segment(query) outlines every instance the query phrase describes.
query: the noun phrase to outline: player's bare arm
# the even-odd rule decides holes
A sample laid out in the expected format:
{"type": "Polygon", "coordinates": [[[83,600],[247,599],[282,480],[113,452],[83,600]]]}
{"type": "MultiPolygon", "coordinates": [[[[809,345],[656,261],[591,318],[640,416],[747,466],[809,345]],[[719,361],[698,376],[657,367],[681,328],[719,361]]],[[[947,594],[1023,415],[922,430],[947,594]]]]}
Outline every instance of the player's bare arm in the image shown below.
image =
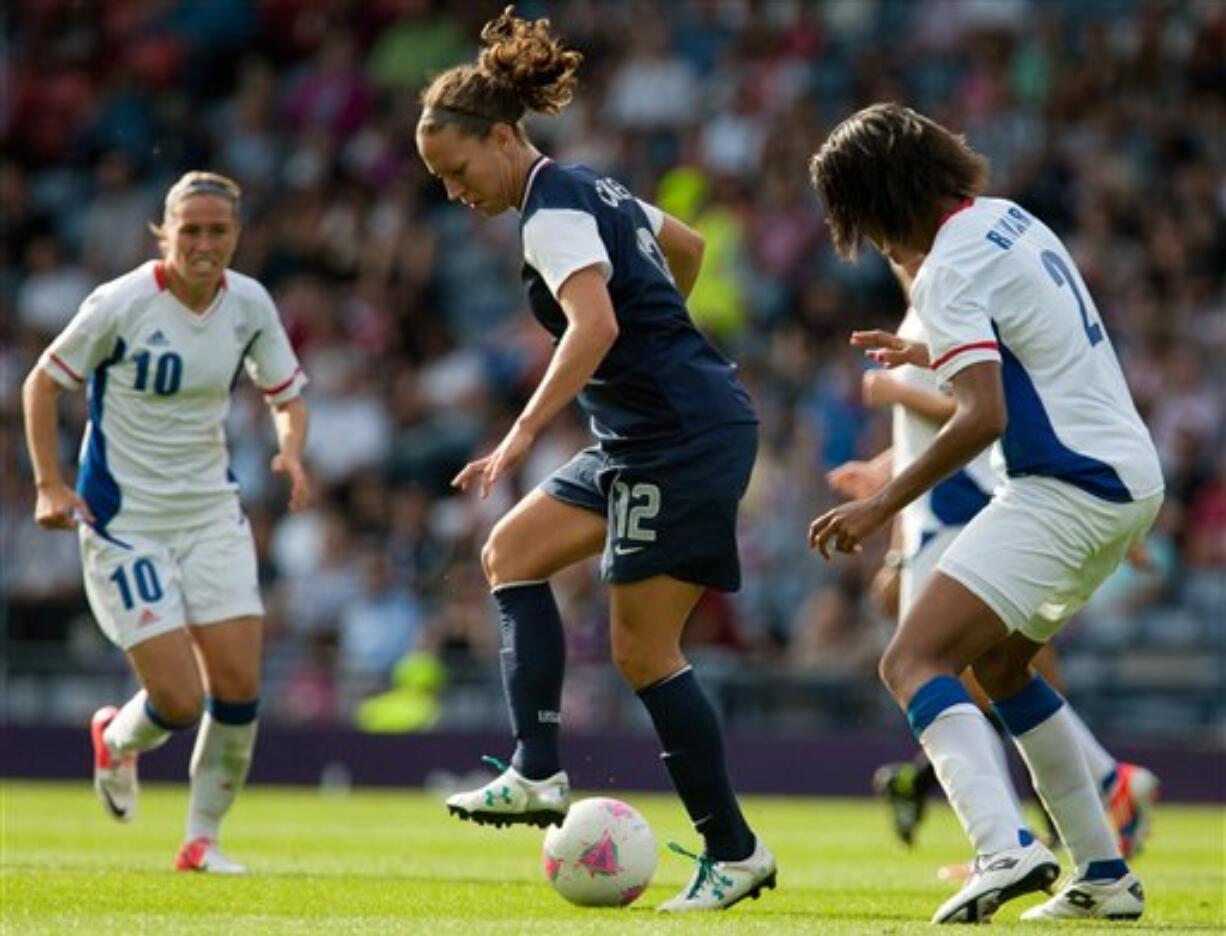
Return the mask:
{"type": "Polygon", "coordinates": [[[678,290],[684,298],[688,298],[698,278],[705,249],[705,241],[699,233],[677,219],[666,213],[657,238],[661,250],[664,254],[678,290]]]}
{"type": "Polygon", "coordinates": [[[889,481],[892,474],[893,458],[893,447],[884,450],[872,459],[868,461],[855,460],[844,463],[829,471],[826,476],[827,483],[837,492],[851,498],[858,499],[870,496],[882,488],[889,481]]]}
{"type": "Polygon", "coordinates": [[[921,416],[938,423],[944,423],[952,416],[956,408],[953,398],[947,394],[902,381],[887,370],[870,370],[862,376],[862,400],[866,406],[875,407],[899,405],[921,416]]]}
{"type": "Polygon", "coordinates": [[[309,421],[308,411],[305,401],[299,396],[285,403],[275,405],[272,410],[279,451],[272,459],[271,467],[274,472],[286,475],[291,485],[289,507],[291,511],[300,511],[310,506],[312,499],[312,489],[309,476],[304,467],[302,458],[307,436],[309,421]]]}
{"type": "Polygon", "coordinates": [[[1003,433],[1007,419],[999,363],[981,362],[967,367],[950,379],[957,409],[927,451],[875,495],[841,505],[815,519],[809,530],[809,544],[828,561],[831,557],[831,547],[838,552],[858,552],[860,543],[921,494],[968,462],[1003,433]]]}
{"type": "Polygon", "coordinates": [[[27,442],[35,478],[37,493],[35,509],[35,521],[41,527],[48,529],[71,529],[76,526],[78,517],[90,523],[94,518],[85,501],[64,481],[58,462],[58,402],[61,386],[40,367],[36,366],[30,373],[23,385],[23,407],[27,442]]]}
{"type": "Polygon", "coordinates": [[[481,478],[480,497],[485,498],[496,481],[522,461],[540,431],[567,405],[575,398],[594,373],[617,338],[619,331],[611,299],[600,269],[594,265],[573,273],[559,288],[558,299],[568,322],[567,329],[557,346],[543,379],[511,429],[492,453],[467,464],[453,480],[452,485],[466,491],[475,478],[481,478]]]}

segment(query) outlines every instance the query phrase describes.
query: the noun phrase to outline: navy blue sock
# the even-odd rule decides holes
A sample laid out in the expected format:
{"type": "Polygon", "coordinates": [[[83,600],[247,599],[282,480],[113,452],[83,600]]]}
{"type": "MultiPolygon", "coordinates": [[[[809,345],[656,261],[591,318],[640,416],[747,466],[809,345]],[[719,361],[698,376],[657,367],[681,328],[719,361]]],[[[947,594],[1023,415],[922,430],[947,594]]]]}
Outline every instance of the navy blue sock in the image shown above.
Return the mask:
{"type": "Polygon", "coordinates": [[[704,837],[706,854],[717,860],[737,861],[748,857],[754,851],[755,839],[741,812],[727,774],[722,733],[715,711],[690,668],[679,672],[637,692],[650,715],[663,748],[662,759],[696,829],[704,837]]]}
{"type": "Polygon", "coordinates": [[[558,743],[561,695],[566,657],[565,637],[558,609],[548,582],[502,585],[494,590],[493,596],[499,608],[502,640],[501,668],[516,747],[511,764],[524,777],[535,780],[546,778],[560,770],[558,743]]]}

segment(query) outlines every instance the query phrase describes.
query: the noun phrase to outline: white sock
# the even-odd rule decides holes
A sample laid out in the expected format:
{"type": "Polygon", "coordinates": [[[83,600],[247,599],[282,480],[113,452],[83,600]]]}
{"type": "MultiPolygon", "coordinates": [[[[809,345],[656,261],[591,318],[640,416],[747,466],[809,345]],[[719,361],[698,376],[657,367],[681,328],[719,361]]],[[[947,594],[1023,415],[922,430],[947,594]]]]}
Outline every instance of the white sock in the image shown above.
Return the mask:
{"type": "Polygon", "coordinates": [[[165,742],[170,736],[171,732],[154,722],[147,713],[147,693],[142,689],[125,704],[103,732],[104,743],[114,755],[152,750],[165,742]]]}
{"type": "Polygon", "coordinates": [[[991,748],[994,763],[1004,782],[1007,791],[1019,816],[1024,815],[1019,795],[1012,777],[1007,754],[1003,739],[998,731],[993,730],[991,748]]]}
{"type": "Polygon", "coordinates": [[[1015,742],[1030,770],[1035,788],[1053,819],[1080,873],[1084,873],[1089,862],[1119,860],[1121,856],[1085,759],[1078,755],[1082,747],[1067,703],[1032,729],[1015,737],[1015,742]]]}
{"type": "Polygon", "coordinates": [[[257,733],[257,721],[236,725],[217,722],[211,714],[206,713],[200,727],[190,764],[190,799],[187,832],[187,841],[200,837],[218,840],[221,821],[232,805],[247,776],[257,733]]]}
{"type": "Polygon", "coordinates": [[[1071,723],[1077,735],[1079,745],[1097,791],[1102,794],[1104,781],[1117,769],[1118,762],[1101,744],[1077,713],[1066,704],[1071,723]]]}
{"type": "Polygon", "coordinates": [[[1025,825],[1005,780],[997,769],[992,749],[996,736],[984,715],[971,703],[959,703],[943,710],[922,733],[919,739],[949,800],[977,854],[989,854],[1019,846],[1019,832],[1025,825]]]}

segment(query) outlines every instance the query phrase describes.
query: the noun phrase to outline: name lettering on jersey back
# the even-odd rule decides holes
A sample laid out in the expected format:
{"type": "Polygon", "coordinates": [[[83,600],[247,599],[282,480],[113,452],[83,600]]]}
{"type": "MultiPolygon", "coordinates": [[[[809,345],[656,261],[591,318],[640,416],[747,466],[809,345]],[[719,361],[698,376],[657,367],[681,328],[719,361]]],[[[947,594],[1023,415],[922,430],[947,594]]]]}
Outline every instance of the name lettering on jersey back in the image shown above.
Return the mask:
{"type": "Polygon", "coordinates": [[[629,190],[612,178],[607,177],[598,180],[595,184],[595,189],[601,200],[611,207],[616,208],[620,203],[633,197],[629,190]]]}
{"type": "Polygon", "coordinates": [[[986,239],[1004,250],[1009,250],[1013,245],[1014,241],[1024,235],[1033,223],[1033,218],[1016,206],[1010,206],[985,235],[986,239]]]}

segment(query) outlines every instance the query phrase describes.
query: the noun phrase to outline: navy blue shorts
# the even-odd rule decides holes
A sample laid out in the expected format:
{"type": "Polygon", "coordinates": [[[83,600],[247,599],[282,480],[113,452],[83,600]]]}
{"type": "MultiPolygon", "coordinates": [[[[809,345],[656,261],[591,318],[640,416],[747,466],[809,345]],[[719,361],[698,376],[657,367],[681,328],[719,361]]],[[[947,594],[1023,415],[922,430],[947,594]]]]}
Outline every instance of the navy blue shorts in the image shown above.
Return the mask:
{"type": "Polygon", "coordinates": [[[543,482],[540,489],[560,501],[605,515],[608,530],[600,567],[603,580],[622,584],[661,575],[724,591],[737,591],[741,580],[736,537],[737,508],[748,484],[757,451],[757,424],[746,423],[721,426],[672,445],[609,453],[598,446],[583,450],[543,482]]]}

